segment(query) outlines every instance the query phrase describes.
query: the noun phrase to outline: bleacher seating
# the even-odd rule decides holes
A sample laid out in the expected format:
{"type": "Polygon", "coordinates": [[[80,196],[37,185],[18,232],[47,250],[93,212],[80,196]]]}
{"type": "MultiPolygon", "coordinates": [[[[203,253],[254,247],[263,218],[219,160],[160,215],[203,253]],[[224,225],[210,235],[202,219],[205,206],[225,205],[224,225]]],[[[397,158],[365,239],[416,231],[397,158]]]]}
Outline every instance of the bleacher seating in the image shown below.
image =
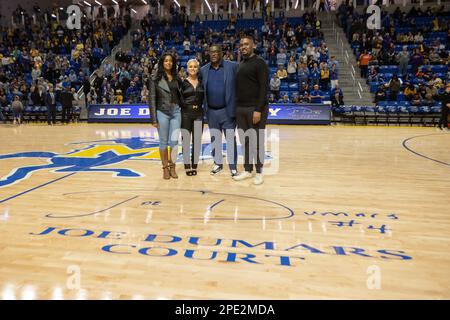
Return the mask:
{"type": "Polygon", "coordinates": [[[351,14],[353,19],[346,19],[351,9],[345,5],[338,9],[338,19],[345,31],[350,44],[357,59],[362,51],[360,47],[362,43],[358,40],[354,42],[354,32],[358,32],[360,40],[365,33],[369,44],[369,52],[382,52],[378,57],[375,53],[369,65],[375,67],[375,74],[369,74],[368,85],[371,93],[375,93],[381,87],[386,93],[386,101],[379,101],[375,107],[362,107],[348,106],[334,109],[334,113],[336,117],[351,123],[384,123],[433,125],[438,122],[441,106],[436,96],[432,96],[434,103],[422,101],[419,106],[411,105],[403,91],[410,82],[418,89],[418,85],[422,83],[435,87],[439,95],[443,90],[445,82],[449,81],[449,53],[450,45],[448,32],[450,17],[450,12],[444,11],[434,12],[438,7],[428,10],[420,12],[412,10],[407,13],[406,18],[401,16],[401,9],[397,8],[394,13],[389,14],[385,11],[382,12],[382,20],[393,22],[393,33],[388,24],[383,25],[379,33],[387,43],[383,42],[383,48],[377,51],[375,47],[371,48],[374,32],[366,28],[362,30],[353,29],[352,21],[357,21],[362,17],[355,11],[351,14]],[[440,64],[433,63],[415,67],[424,71],[426,75],[421,78],[416,76],[411,60],[407,67],[406,74],[402,75],[397,60],[382,55],[392,43],[395,51],[395,56],[406,47],[410,57],[417,48],[427,63],[431,47],[435,48],[440,56],[440,64]],[[390,94],[388,84],[395,74],[402,82],[396,101],[389,101],[390,94]],[[407,41],[401,36],[411,33],[414,37],[419,31],[424,41],[407,41]],[[435,77],[441,79],[442,83],[431,81],[435,77]],[[443,43],[446,47],[441,51],[443,43]]]}

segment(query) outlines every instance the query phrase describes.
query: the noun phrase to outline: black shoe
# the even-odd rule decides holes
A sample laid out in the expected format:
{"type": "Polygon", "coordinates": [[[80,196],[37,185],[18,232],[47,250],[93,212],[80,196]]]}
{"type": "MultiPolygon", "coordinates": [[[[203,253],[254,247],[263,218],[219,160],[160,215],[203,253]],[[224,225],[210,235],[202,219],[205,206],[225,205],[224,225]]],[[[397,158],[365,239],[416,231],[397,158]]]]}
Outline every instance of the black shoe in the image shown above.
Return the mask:
{"type": "Polygon", "coordinates": [[[186,173],[187,176],[192,176],[192,174],[191,165],[189,164],[185,164],[184,166],[186,173]]]}
{"type": "Polygon", "coordinates": [[[195,169],[194,168],[191,172],[192,176],[196,176],[197,174],[197,170],[195,169]]]}

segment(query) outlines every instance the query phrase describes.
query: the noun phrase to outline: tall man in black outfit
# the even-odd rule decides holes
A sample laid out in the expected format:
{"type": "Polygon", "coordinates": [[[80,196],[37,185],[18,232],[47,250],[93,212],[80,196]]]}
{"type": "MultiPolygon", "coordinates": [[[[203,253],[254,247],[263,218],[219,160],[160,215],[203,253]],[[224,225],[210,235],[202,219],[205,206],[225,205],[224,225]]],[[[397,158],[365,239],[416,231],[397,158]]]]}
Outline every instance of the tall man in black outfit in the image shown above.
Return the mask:
{"type": "Polygon", "coordinates": [[[446,88],[444,92],[439,98],[442,104],[441,109],[441,115],[439,123],[439,128],[442,130],[448,130],[448,117],[450,109],[450,83],[446,83],[446,88]]]}
{"type": "Polygon", "coordinates": [[[269,90],[268,81],[268,77],[269,71],[265,61],[254,53],[255,47],[254,39],[250,36],[243,36],[240,41],[240,49],[243,59],[240,63],[236,78],[236,120],[241,143],[244,147],[244,171],[233,177],[234,180],[239,181],[252,177],[253,165],[255,163],[256,174],[252,182],[256,185],[262,184],[263,180],[262,171],[265,153],[264,146],[264,137],[268,114],[268,94],[269,90]]]}
{"type": "Polygon", "coordinates": [[[68,124],[70,121],[72,117],[73,101],[73,96],[71,92],[71,88],[67,87],[63,93],[61,93],[61,97],[62,113],[62,121],[63,125],[64,123],[68,124]]]}
{"type": "Polygon", "coordinates": [[[89,76],[87,75],[84,76],[83,86],[83,90],[85,101],[85,105],[87,109],[88,106],[88,102],[87,97],[90,92],[91,84],[90,86],[89,76]]]}

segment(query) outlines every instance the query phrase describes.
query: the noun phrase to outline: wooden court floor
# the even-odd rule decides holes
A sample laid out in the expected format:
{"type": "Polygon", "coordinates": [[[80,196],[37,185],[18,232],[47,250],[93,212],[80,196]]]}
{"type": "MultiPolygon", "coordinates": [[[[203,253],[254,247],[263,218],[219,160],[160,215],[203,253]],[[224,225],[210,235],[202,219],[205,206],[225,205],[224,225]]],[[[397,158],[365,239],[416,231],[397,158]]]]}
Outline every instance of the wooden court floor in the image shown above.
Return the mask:
{"type": "Polygon", "coordinates": [[[450,133],[430,128],[408,127],[306,126],[268,126],[265,184],[255,187],[250,180],[233,182],[227,170],[216,176],[210,176],[211,159],[208,154],[208,133],[204,135],[205,154],[196,177],[187,177],[179,166],[179,180],[162,181],[155,130],[144,124],[82,124],[49,126],[32,124],[19,127],[0,125],[0,298],[5,299],[369,299],[450,299],[450,133]]]}

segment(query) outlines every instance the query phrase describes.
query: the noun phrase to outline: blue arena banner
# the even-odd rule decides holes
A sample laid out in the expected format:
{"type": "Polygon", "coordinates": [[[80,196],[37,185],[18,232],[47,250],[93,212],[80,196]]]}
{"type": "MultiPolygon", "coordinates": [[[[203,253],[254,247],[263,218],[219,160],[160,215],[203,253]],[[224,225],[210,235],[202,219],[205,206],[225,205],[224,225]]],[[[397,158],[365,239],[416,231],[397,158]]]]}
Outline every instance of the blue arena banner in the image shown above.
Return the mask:
{"type": "Polygon", "coordinates": [[[126,122],[145,122],[150,123],[150,114],[148,105],[144,104],[123,104],[107,105],[101,104],[103,105],[89,105],[88,112],[88,122],[111,122],[115,123],[126,122]]]}
{"type": "Polygon", "coordinates": [[[327,104],[270,104],[269,108],[268,123],[271,124],[320,124],[329,125],[331,122],[331,106],[327,104]]]}
{"type": "MultiPolygon", "coordinates": [[[[331,124],[331,106],[324,104],[270,104],[269,108],[268,121],[269,124],[331,124]]],[[[150,114],[148,105],[144,104],[118,104],[114,105],[90,105],[88,113],[88,122],[111,122],[115,123],[126,122],[139,122],[150,123],[150,114]]]]}

